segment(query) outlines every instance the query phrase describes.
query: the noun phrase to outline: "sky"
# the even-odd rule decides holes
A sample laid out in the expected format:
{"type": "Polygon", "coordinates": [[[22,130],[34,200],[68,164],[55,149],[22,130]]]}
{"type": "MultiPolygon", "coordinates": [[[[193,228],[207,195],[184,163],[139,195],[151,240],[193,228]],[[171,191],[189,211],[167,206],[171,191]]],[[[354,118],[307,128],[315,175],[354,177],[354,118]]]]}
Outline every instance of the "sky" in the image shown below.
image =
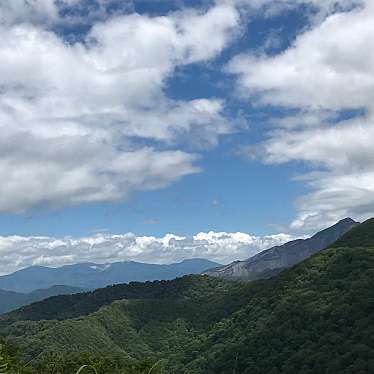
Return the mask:
{"type": "Polygon", "coordinates": [[[128,260],[167,263],[193,257],[204,257],[223,263],[246,258],[262,250],[298,237],[310,235],[348,216],[361,221],[374,214],[374,25],[374,3],[368,0],[13,0],[0,0],[0,273],[4,274],[31,265],[58,266],[82,261],[105,262],[128,260]]]}

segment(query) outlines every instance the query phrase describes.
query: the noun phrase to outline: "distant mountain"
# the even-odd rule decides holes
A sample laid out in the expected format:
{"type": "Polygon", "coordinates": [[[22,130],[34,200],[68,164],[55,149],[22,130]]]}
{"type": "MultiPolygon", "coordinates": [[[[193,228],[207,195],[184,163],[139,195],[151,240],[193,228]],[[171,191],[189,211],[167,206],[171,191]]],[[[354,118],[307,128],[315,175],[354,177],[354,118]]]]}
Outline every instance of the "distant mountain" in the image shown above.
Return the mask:
{"type": "Polygon", "coordinates": [[[313,255],[317,252],[329,246],[355,226],[359,224],[350,218],[347,218],[340,221],[336,224],[316,234],[308,239],[300,239],[292,241],[280,246],[276,246],[262,252],[244,261],[237,261],[225,266],[211,269],[203,274],[216,277],[229,278],[265,279],[275,275],[281,271],[294,265],[313,255]]]}
{"type": "Polygon", "coordinates": [[[191,259],[177,263],[166,265],[149,264],[134,262],[120,262],[109,264],[103,264],[85,263],[66,266],[58,268],[51,268],[39,266],[35,266],[24,269],[11,274],[0,277],[0,289],[10,291],[25,293],[31,292],[38,289],[43,289],[51,287],[57,284],[88,289],[94,289],[103,287],[114,284],[127,283],[133,281],[169,280],[178,277],[189,274],[198,274],[210,268],[218,266],[220,264],[204,259],[191,259]]]}
{"type": "Polygon", "coordinates": [[[54,286],[47,289],[42,289],[36,290],[28,294],[26,294],[10,291],[0,290],[0,314],[6,313],[10,311],[35,302],[43,300],[52,296],[65,295],[70,295],[85,291],[84,289],[66,286],[54,286]]]}

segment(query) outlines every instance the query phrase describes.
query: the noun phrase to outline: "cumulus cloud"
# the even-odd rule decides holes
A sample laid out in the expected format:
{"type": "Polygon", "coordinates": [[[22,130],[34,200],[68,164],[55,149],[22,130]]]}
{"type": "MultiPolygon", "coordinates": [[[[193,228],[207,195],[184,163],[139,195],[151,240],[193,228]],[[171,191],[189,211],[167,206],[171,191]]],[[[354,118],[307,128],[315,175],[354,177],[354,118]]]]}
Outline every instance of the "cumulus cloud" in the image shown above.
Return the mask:
{"type": "Polygon", "coordinates": [[[298,201],[299,215],[292,224],[292,228],[307,231],[332,223],[345,216],[351,215],[362,220],[374,213],[374,202],[372,198],[374,191],[374,148],[371,143],[374,135],[374,41],[372,37],[374,30],[374,4],[370,1],[361,1],[361,6],[354,8],[355,2],[345,1],[346,12],[337,11],[327,16],[322,22],[303,32],[288,49],[275,56],[257,56],[246,54],[237,56],[229,63],[228,70],[237,76],[237,88],[242,98],[253,100],[260,105],[269,105],[293,110],[296,114],[279,120],[273,119],[275,126],[262,144],[244,149],[246,155],[259,157],[266,163],[277,164],[295,161],[301,161],[310,166],[311,172],[301,178],[307,182],[311,192],[298,201]],[[353,118],[348,119],[348,113],[353,113],[353,118]]]}
{"type": "Polygon", "coordinates": [[[44,141],[23,133],[15,136],[2,137],[0,141],[1,156],[0,163],[0,177],[4,184],[0,188],[0,206],[3,211],[18,212],[23,212],[37,204],[58,207],[83,203],[100,202],[126,199],[135,190],[152,190],[164,187],[182,177],[200,171],[197,167],[193,166],[196,156],[179,151],[156,151],[150,148],[142,148],[137,150],[116,152],[110,145],[93,143],[88,137],[76,137],[72,139],[68,137],[61,137],[44,141]],[[13,148],[15,144],[22,147],[22,152],[17,148],[13,148]]]}
{"type": "Polygon", "coordinates": [[[68,42],[50,25],[61,16],[56,2],[49,0],[0,2],[0,129],[1,133],[0,162],[0,211],[19,212],[41,205],[58,206],[96,201],[112,201],[126,199],[132,191],[160,188],[185,176],[200,171],[196,165],[197,155],[183,150],[182,144],[189,143],[196,149],[215,146],[220,136],[235,130],[224,116],[224,101],[213,98],[199,98],[189,101],[174,101],[164,94],[165,85],[177,66],[203,62],[216,57],[236,35],[239,22],[239,14],[234,6],[224,2],[213,5],[206,10],[186,9],[162,16],[131,14],[115,15],[93,24],[81,41],[68,42]]]}
{"type": "Polygon", "coordinates": [[[371,37],[374,27],[372,20],[373,14],[373,4],[369,4],[364,8],[356,8],[349,12],[337,13],[330,16],[320,25],[300,35],[289,49],[279,55],[273,57],[263,56],[259,58],[248,55],[240,55],[233,59],[228,68],[232,73],[239,75],[239,88],[244,95],[260,95],[260,100],[264,103],[298,108],[338,110],[344,108],[360,108],[364,106],[372,105],[373,89],[373,54],[372,49],[373,41],[371,37]]]}
{"type": "Polygon", "coordinates": [[[0,259],[1,271],[3,275],[31,265],[39,265],[55,267],[81,262],[110,263],[118,261],[136,261],[162,264],[176,262],[192,258],[207,258],[222,263],[226,263],[239,259],[245,259],[263,250],[273,246],[282,244],[294,238],[286,234],[280,234],[260,237],[243,233],[210,232],[206,233],[199,233],[192,237],[183,237],[169,233],[163,237],[145,236],[137,236],[131,233],[120,235],[99,234],[95,236],[77,239],[69,238],[62,239],[47,237],[22,237],[18,236],[0,237],[0,259]]]}

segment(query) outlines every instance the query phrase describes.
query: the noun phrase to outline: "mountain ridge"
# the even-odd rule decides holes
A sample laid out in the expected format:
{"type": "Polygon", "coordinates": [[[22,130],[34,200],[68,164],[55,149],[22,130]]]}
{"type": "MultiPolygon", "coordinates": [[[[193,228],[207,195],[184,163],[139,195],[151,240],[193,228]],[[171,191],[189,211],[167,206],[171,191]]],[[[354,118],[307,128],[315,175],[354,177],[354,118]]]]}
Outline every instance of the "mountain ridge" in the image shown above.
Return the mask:
{"type": "Polygon", "coordinates": [[[244,261],[236,261],[225,266],[213,268],[203,273],[214,277],[231,278],[245,278],[251,280],[266,278],[273,275],[302,261],[321,250],[326,248],[333,243],[348,231],[359,223],[350,218],[346,218],[341,220],[334,225],[319,232],[307,239],[297,239],[284,244],[267,249],[244,261]]]}
{"type": "Polygon", "coordinates": [[[219,265],[218,263],[204,259],[196,258],[166,265],[152,264],[130,261],[119,262],[104,264],[87,263],[68,265],[62,267],[54,268],[39,266],[34,266],[19,270],[9,275],[0,276],[0,289],[23,293],[28,293],[38,289],[48,288],[57,284],[62,285],[87,289],[95,289],[104,287],[114,284],[128,283],[132,281],[147,281],[172,279],[189,274],[199,274],[205,270],[219,265]]]}

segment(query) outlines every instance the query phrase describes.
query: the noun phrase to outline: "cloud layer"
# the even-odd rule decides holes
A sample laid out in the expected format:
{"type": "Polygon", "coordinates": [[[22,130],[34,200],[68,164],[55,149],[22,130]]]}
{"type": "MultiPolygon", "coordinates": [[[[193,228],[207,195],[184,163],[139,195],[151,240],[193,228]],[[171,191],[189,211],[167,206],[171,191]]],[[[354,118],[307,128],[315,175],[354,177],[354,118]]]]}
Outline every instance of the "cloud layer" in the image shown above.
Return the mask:
{"type": "Polygon", "coordinates": [[[242,233],[210,232],[208,233],[199,233],[192,237],[184,237],[168,234],[163,237],[139,236],[129,233],[122,235],[107,235],[99,234],[95,236],[77,239],[67,238],[61,239],[46,237],[22,237],[18,236],[0,237],[0,266],[2,274],[13,272],[19,269],[33,265],[39,265],[55,267],[82,262],[109,263],[119,261],[126,261],[130,260],[142,262],[162,264],[176,262],[192,258],[206,258],[222,263],[228,263],[234,260],[245,259],[265,249],[282,244],[295,238],[285,234],[280,234],[260,237],[242,233]]]}
{"type": "MultiPolygon", "coordinates": [[[[228,66],[228,70],[237,76],[237,89],[242,98],[255,101],[260,105],[268,105],[284,108],[294,113],[288,117],[272,119],[275,127],[260,146],[246,148],[244,151],[248,156],[261,158],[265,163],[276,164],[301,161],[309,166],[311,172],[301,177],[309,184],[311,192],[298,202],[299,215],[292,224],[293,229],[309,231],[329,224],[349,215],[362,220],[374,213],[374,148],[371,143],[374,135],[374,40],[372,36],[374,32],[374,4],[370,1],[360,1],[360,6],[347,8],[345,12],[337,12],[329,15],[320,23],[304,31],[286,51],[274,56],[257,56],[246,54],[235,57],[228,66]]],[[[353,1],[345,1],[345,5],[354,5],[353,1]]]]}

